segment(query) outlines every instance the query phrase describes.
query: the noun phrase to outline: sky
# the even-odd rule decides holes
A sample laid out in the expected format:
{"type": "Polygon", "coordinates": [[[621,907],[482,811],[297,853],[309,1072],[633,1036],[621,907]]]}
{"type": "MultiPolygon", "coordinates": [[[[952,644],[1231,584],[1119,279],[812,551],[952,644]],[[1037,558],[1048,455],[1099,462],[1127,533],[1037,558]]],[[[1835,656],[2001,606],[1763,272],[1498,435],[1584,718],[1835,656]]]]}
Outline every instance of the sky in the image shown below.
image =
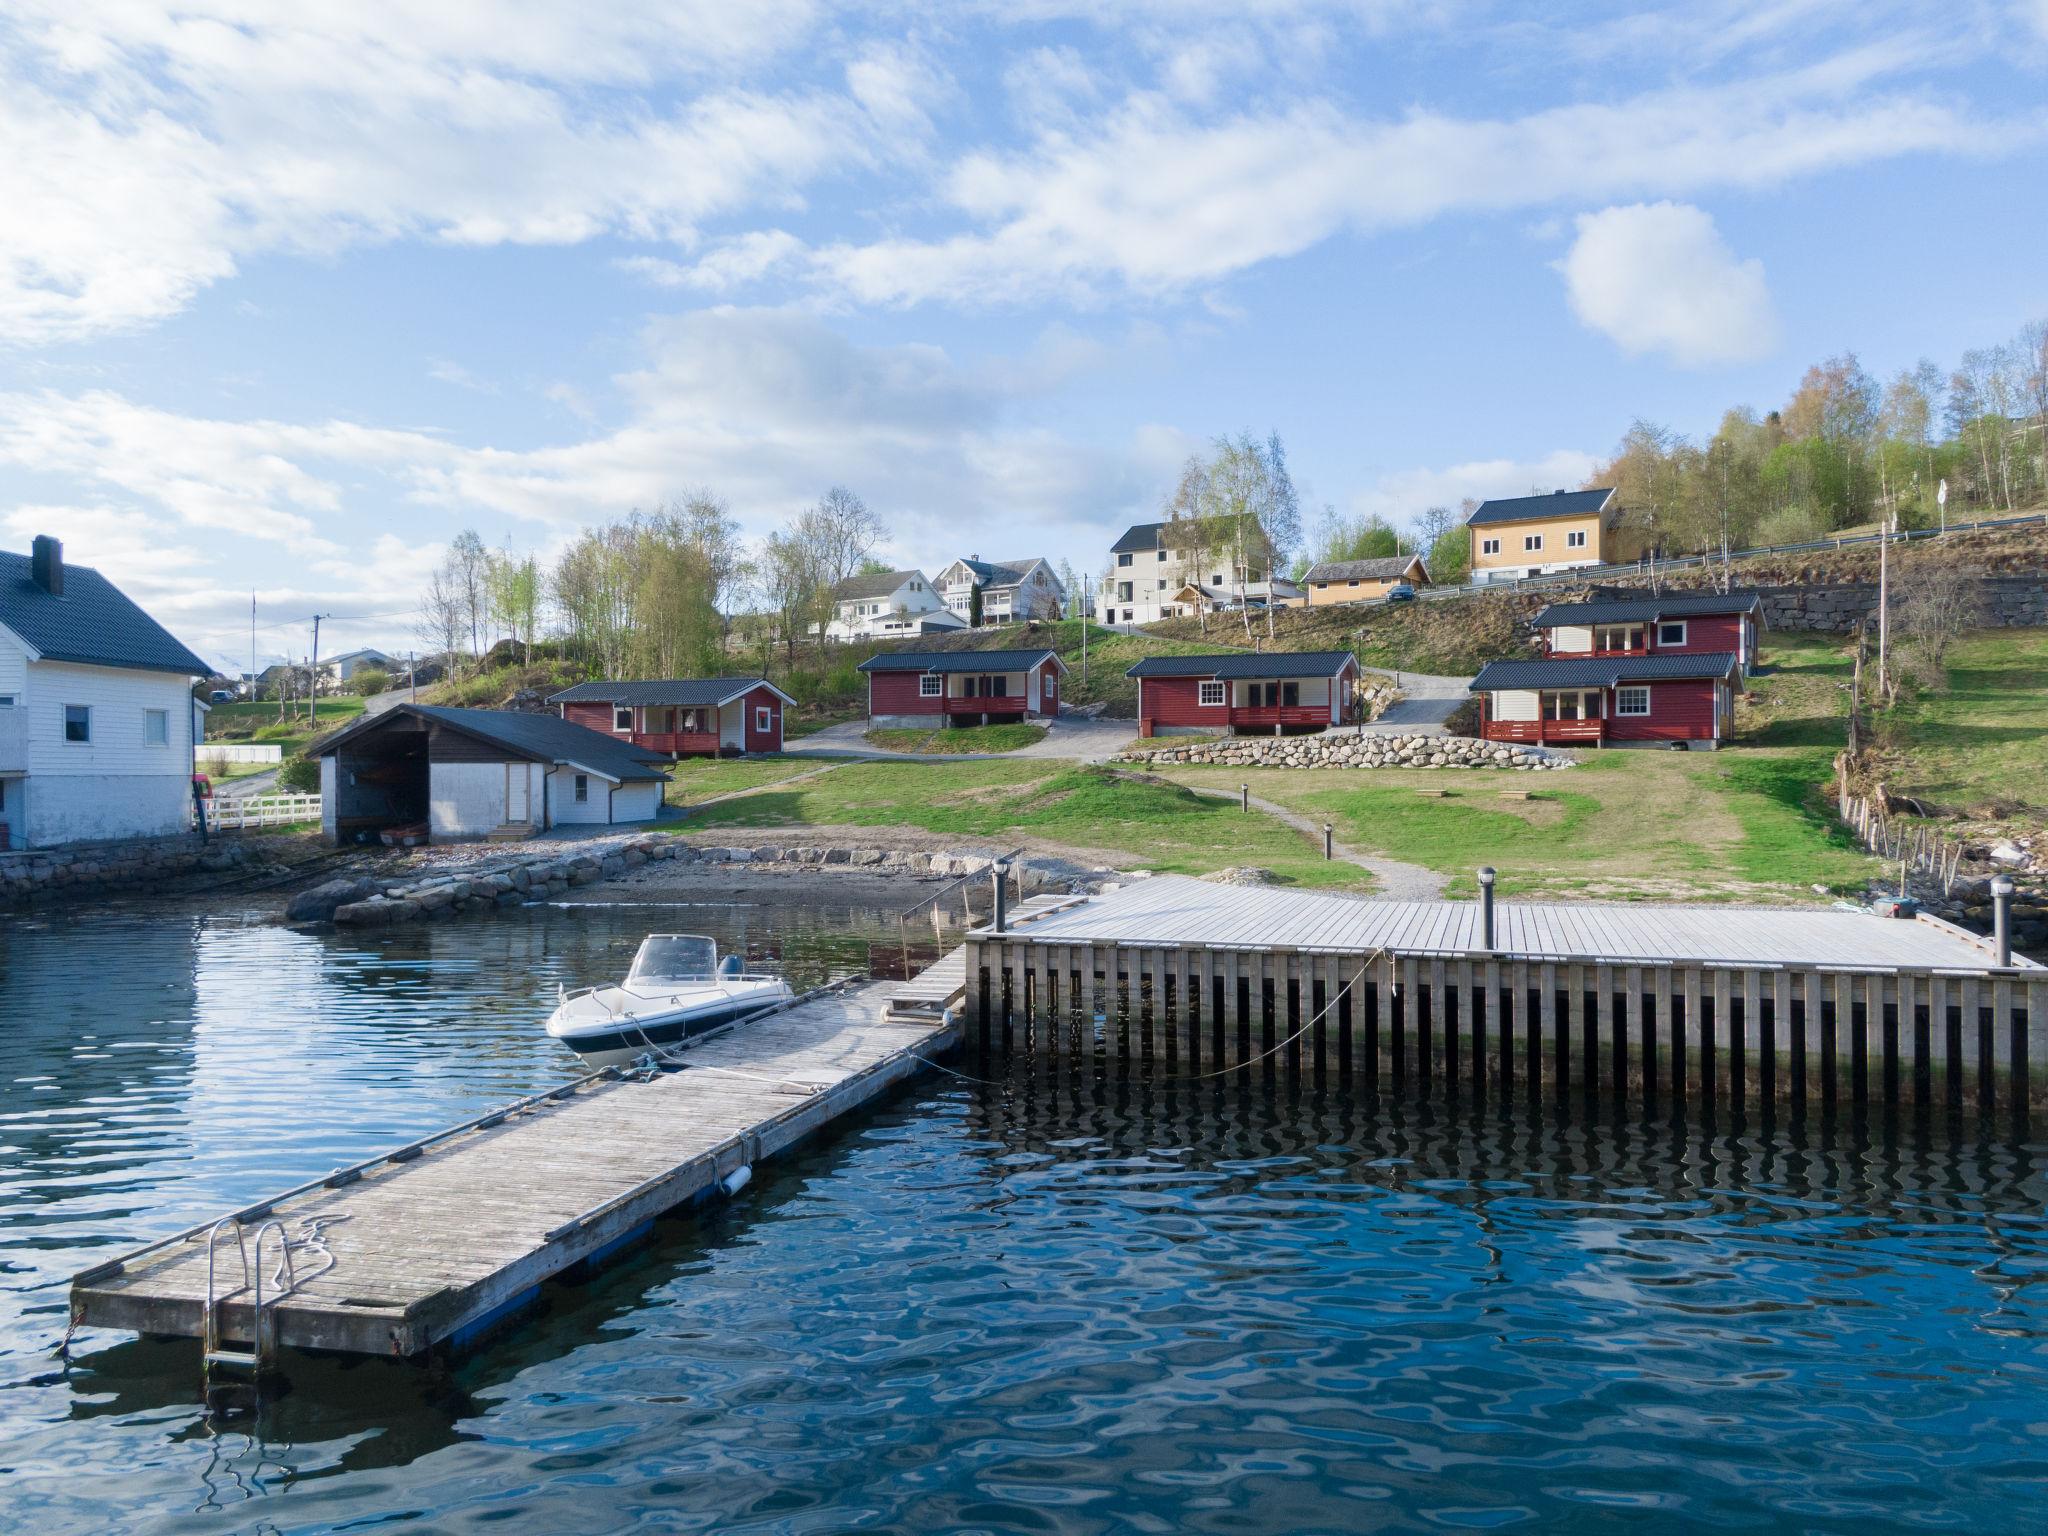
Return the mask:
{"type": "Polygon", "coordinates": [[[1432,503],[1580,484],[1638,416],[1705,435],[1728,404],[1778,405],[1810,362],[1851,349],[1875,375],[2002,340],[2048,308],[2048,0],[1727,0],[1562,6],[1471,0],[1070,0],[837,5],[826,0],[360,1],[316,8],[240,0],[8,0],[0,44],[0,549],[52,532],[226,670],[261,661],[320,648],[416,646],[418,590],[456,532],[548,559],[582,528],[708,487],[758,539],[837,483],[860,493],[891,530],[882,557],[935,572],[955,556],[1045,557],[1099,573],[1120,530],[1158,514],[1182,460],[1221,433],[1279,431],[1307,506],[1406,521],[1432,503]]]}

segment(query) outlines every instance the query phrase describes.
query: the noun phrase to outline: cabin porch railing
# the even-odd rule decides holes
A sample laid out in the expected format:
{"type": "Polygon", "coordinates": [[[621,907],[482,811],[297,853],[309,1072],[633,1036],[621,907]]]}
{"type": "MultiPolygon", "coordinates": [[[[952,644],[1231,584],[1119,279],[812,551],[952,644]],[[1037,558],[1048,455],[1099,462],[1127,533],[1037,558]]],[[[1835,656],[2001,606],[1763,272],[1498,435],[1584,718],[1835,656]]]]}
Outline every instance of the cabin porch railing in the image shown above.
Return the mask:
{"type": "Polygon", "coordinates": [[[1589,720],[1554,720],[1522,721],[1486,720],[1483,726],[1484,738],[1490,740],[1543,744],[1598,743],[1604,740],[1607,722],[1602,717],[1589,720]]]}
{"type": "Polygon", "coordinates": [[[1320,705],[1234,706],[1229,709],[1229,722],[1234,727],[1266,727],[1296,725],[1328,725],[1331,721],[1330,706],[1326,703],[1320,705]]]}
{"type": "Polygon", "coordinates": [[[1026,699],[1022,694],[973,697],[949,697],[945,699],[943,712],[946,716],[989,715],[1013,716],[1021,719],[1026,711],[1026,699]]]}

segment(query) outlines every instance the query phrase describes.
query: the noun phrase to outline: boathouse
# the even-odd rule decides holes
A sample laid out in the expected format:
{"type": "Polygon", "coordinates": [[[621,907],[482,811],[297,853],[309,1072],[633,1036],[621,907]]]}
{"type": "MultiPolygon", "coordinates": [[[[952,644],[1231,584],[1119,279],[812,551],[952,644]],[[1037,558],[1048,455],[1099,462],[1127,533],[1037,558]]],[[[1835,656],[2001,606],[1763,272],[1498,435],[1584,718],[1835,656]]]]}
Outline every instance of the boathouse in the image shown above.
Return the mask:
{"type": "Polygon", "coordinates": [[[1733,652],[1745,674],[1754,669],[1762,601],[1755,591],[1739,590],[1726,593],[1686,592],[1647,596],[1625,596],[1547,606],[1532,623],[1549,656],[1612,657],[1733,652]]]}
{"type": "Polygon", "coordinates": [[[869,726],[928,728],[1021,722],[1033,717],[1058,717],[1061,680],[1067,669],[1053,649],[906,651],[874,655],[858,665],[869,681],[869,726]]]}
{"type": "Polygon", "coordinates": [[[795,700],[767,680],[756,677],[718,677],[713,678],[581,683],[549,697],[564,719],[638,747],[673,757],[735,755],[780,752],[783,746],[783,710],[795,700]]]}
{"type": "Polygon", "coordinates": [[[1234,734],[1283,734],[1322,730],[1354,719],[1359,665],[1352,652],[1250,653],[1147,657],[1125,673],[1138,681],[1139,736],[1202,730],[1227,730],[1234,734]]]}
{"type": "Polygon", "coordinates": [[[659,754],[551,715],[402,704],[334,733],[311,750],[321,763],[322,830],[330,842],[343,843],[391,831],[423,827],[432,843],[518,836],[564,824],[618,824],[650,821],[658,817],[665,779],[659,754]]]}
{"type": "Polygon", "coordinates": [[[1739,658],[1731,651],[1700,654],[1676,651],[1652,654],[1574,656],[1489,663],[1467,687],[1482,698],[1482,734],[1487,740],[1601,746],[1663,746],[1712,751],[1732,729],[1734,700],[1740,674],[1739,658]]]}

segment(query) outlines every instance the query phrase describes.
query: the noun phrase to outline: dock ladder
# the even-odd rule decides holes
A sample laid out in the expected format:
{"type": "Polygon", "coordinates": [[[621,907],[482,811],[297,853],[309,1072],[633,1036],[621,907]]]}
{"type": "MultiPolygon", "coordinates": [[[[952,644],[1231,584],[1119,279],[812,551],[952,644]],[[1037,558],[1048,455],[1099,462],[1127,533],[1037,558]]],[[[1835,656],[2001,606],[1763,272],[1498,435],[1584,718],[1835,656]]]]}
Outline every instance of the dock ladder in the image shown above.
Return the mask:
{"type": "Polygon", "coordinates": [[[207,1234],[207,1286],[202,1329],[203,1385],[210,1391],[215,1368],[247,1370],[253,1380],[272,1367],[278,1343],[274,1316],[267,1331],[265,1323],[264,1265],[267,1239],[275,1232],[278,1252],[272,1283],[275,1289],[267,1304],[272,1309],[298,1287],[290,1245],[281,1222],[267,1221],[257,1228],[253,1270],[242,1224],[231,1215],[216,1222],[207,1234]],[[223,1303],[248,1292],[252,1298],[250,1347],[246,1350],[229,1347],[222,1337],[223,1303]],[[215,1266],[224,1228],[236,1243],[240,1269],[240,1283],[222,1291],[215,1266]]]}

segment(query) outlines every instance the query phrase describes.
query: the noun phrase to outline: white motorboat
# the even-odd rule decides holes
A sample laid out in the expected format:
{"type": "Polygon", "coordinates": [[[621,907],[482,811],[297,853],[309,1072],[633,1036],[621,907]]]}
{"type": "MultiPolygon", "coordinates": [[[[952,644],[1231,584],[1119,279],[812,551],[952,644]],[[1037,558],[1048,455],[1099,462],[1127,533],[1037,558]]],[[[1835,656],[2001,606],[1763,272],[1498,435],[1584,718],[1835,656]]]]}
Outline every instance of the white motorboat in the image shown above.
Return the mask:
{"type": "Polygon", "coordinates": [[[646,1055],[661,1056],[686,1047],[694,1038],[793,998],[792,990],[780,976],[745,972],[738,956],[719,957],[713,939],[694,935],[654,934],[643,940],[625,982],[560,994],[558,1006],[547,1022],[548,1032],[594,1067],[628,1064],[646,1055]]]}

